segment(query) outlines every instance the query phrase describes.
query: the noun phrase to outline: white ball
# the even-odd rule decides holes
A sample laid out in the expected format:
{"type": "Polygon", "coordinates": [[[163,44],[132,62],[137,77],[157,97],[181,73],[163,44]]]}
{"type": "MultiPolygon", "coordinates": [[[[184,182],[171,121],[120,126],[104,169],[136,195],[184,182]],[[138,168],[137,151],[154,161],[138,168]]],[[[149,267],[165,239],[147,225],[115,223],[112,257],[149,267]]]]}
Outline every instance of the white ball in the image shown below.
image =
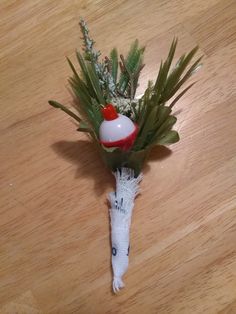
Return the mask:
{"type": "Polygon", "coordinates": [[[135,126],[133,122],[127,117],[123,115],[119,114],[117,119],[111,120],[110,121],[104,120],[101,125],[100,127],[99,134],[100,140],[103,142],[114,142],[125,138],[132,134],[135,130],[135,126]]]}

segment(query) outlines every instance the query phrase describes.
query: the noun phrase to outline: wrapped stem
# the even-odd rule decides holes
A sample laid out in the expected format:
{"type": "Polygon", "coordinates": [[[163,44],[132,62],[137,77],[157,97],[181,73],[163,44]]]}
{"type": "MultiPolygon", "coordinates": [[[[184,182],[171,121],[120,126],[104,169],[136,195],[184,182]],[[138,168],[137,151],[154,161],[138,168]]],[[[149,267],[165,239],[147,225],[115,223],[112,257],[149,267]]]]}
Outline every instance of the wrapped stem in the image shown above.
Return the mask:
{"type": "Polygon", "coordinates": [[[110,212],[111,226],[112,257],[113,279],[113,290],[116,294],[124,285],[122,278],[128,267],[129,257],[130,243],[129,238],[132,212],[134,205],[134,200],[139,192],[139,184],[142,178],[142,174],[136,177],[133,169],[127,168],[116,169],[116,172],[114,173],[116,180],[116,191],[109,194],[109,199],[111,206],[110,212]]]}

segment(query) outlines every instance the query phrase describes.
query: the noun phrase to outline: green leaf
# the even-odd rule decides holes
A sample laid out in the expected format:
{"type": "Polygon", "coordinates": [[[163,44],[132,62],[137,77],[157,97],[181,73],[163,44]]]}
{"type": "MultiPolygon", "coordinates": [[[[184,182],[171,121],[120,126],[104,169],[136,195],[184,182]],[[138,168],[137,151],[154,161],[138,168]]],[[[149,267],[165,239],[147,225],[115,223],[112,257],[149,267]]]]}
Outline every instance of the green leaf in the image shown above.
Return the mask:
{"type": "Polygon", "coordinates": [[[126,71],[120,75],[119,84],[119,89],[122,93],[126,93],[125,92],[129,86],[130,78],[132,75],[134,79],[134,77],[137,76],[142,67],[143,56],[145,48],[143,47],[139,48],[139,44],[137,39],[136,39],[133,44],[132,44],[128,53],[128,55],[124,61],[125,64],[124,64],[126,71]]]}
{"type": "Polygon", "coordinates": [[[168,56],[166,60],[163,64],[161,62],[159,73],[156,81],[154,87],[155,92],[156,90],[155,100],[158,101],[165,87],[167,77],[173,60],[176,49],[177,43],[178,42],[177,38],[174,38],[171,45],[168,56]]]}
{"type": "Polygon", "coordinates": [[[155,125],[155,128],[158,129],[165,121],[170,114],[171,112],[171,108],[166,106],[160,106],[157,114],[157,121],[155,125]]]}
{"type": "Polygon", "coordinates": [[[81,118],[75,114],[70,110],[63,105],[53,100],[49,100],[48,102],[52,107],[60,109],[76,120],[76,121],[81,122],[81,118]]]}
{"type": "Polygon", "coordinates": [[[76,101],[76,108],[80,113],[82,110],[82,116],[83,114],[86,118],[96,130],[97,131],[98,126],[98,122],[95,115],[94,114],[92,108],[92,98],[87,94],[87,90],[85,89],[77,82],[77,84],[74,83],[72,77],[69,81],[71,85],[73,93],[78,101],[77,103],[76,101]]]}
{"type": "Polygon", "coordinates": [[[163,135],[169,131],[170,131],[174,124],[176,123],[177,119],[175,116],[171,116],[171,115],[167,117],[165,121],[158,129],[153,137],[150,141],[152,143],[156,143],[157,140],[163,135]]]}
{"type": "Polygon", "coordinates": [[[93,95],[91,95],[90,96],[89,91],[85,83],[79,78],[77,79],[73,78],[69,78],[69,80],[68,80],[71,86],[76,92],[77,97],[80,99],[80,93],[83,94],[83,98],[86,98],[86,103],[90,104],[90,100],[93,95]]]}
{"type": "Polygon", "coordinates": [[[101,111],[101,105],[99,104],[98,103],[95,99],[92,99],[92,104],[91,108],[92,108],[95,119],[95,122],[97,127],[97,131],[99,131],[99,129],[100,125],[103,120],[103,117],[101,111]]]}
{"type": "Polygon", "coordinates": [[[157,138],[156,144],[162,145],[166,145],[171,144],[178,142],[180,138],[179,139],[179,135],[177,131],[173,130],[169,131],[168,132],[158,139],[157,138]]]}
{"type": "Polygon", "coordinates": [[[143,126],[147,121],[147,119],[151,109],[152,109],[150,103],[150,99],[152,91],[152,82],[150,81],[149,80],[147,89],[146,89],[144,94],[142,97],[139,101],[139,118],[138,122],[140,130],[140,134],[143,127],[143,126]]]}
{"type": "Polygon", "coordinates": [[[168,100],[172,97],[174,96],[174,95],[181,87],[192,75],[194,72],[198,67],[201,60],[203,56],[201,56],[201,57],[194,62],[194,63],[189,69],[183,77],[174,87],[170,94],[166,100],[168,100]]]}
{"type": "Polygon", "coordinates": [[[107,147],[103,145],[101,145],[105,152],[106,150],[107,153],[111,153],[117,151],[117,150],[120,151],[120,148],[118,147],[107,147]]]}
{"type": "Polygon", "coordinates": [[[169,108],[172,108],[179,99],[193,86],[196,82],[195,82],[191,84],[186,88],[173,100],[169,106],[169,108]]]}
{"type": "Polygon", "coordinates": [[[184,61],[185,55],[181,56],[174,68],[168,76],[168,77],[165,83],[164,89],[162,93],[162,97],[161,101],[165,101],[167,97],[166,94],[170,95],[169,94],[170,92],[173,88],[178,82],[182,72],[181,66],[183,59],[184,61]]]}
{"type": "Polygon", "coordinates": [[[111,63],[112,67],[112,75],[115,83],[115,85],[117,81],[118,67],[118,53],[116,48],[113,48],[110,54],[111,63]]]}
{"type": "Polygon", "coordinates": [[[151,149],[150,147],[144,150],[136,151],[130,150],[132,151],[125,152],[119,148],[107,148],[99,144],[97,144],[98,148],[105,163],[112,171],[114,171],[118,168],[122,167],[126,167],[131,168],[135,170],[135,174],[137,175],[142,171],[143,165],[149,154],[151,149]]]}
{"type": "Polygon", "coordinates": [[[90,133],[94,132],[92,130],[86,122],[82,121],[81,121],[79,125],[79,129],[78,127],[77,131],[82,132],[86,132],[90,133]]]}
{"type": "Polygon", "coordinates": [[[166,79],[165,85],[161,95],[160,102],[165,102],[171,98],[192,74],[198,65],[202,57],[197,60],[191,67],[187,72],[181,80],[181,77],[185,70],[192,59],[193,57],[196,53],[198,49],[198,46],[194,47],[187,56],[183,55],[181,57],[177,63],[175,67],[168,77],[166,79]]]}
{"type": "MultiPolygon", "coordinates": [[[[81,68],[82,74],[84,79],[87,86],[87,88],[90,92],[93,91],[93,87],[89,77],[88,70],[85,62],[82,56],[79,51],[76,51],[76,53],[77,59],[81,68]]],[[[94,97],[94,92],[93,95],[94,97]]]]}
{"type": "Polygon", "coordinates": [[[151,143],[155,142],[159,135],[161,135],[163,131],[166,127],[167,125],[166,121],[171,120],[170,117],[171,110],[169,107],[165,106],[158,106],[153,108],[155,109],[157,113],[155,115],[155,111],[151,115],[153,119],[153,117],[156,119],[149,120],[145,123],[144,130],[147,132],[142,132],[142,133],[139,140],[138,138],[138,140],[139,145],[141,141],[141,146],[139,147],[143,148],[147,147],[151,143]],[[148,128],[145,127],[149,126],[148,127],[148,128]]]}
{"type": "Polygon", "coordinates": [[[103,96],[99,83],[99,79],[96,72],[95,67],[96,66],[92,63],[88,63],[87,65],[88,73],[91,83],[93,87],[93,89],[96,95],[96,97],[99,103],[105,105],[106,103],[106,102],[103,96]]]}
{"type": "Polygon", "coordinates": [[[75,85],[72,80],[71,78],[69,81],[69,82],[72,88],[72,90],[75,96],[78,101],[76,104],[77,105],[76,107],[79,112],[82,108],[83,113],[86,114],[86,115],[91,122],[93,122],[92,115],[93,117],[91,106],[91,99],[92,99],[88,94],[87,96],[87,91],[80,85],[79,84],[75,85]]]}
{"type": "Polygon", "coordinates": [[[168,56],[166,61],[167,65],[167,66],[168,72],[170,68],[174,57],[178,41],[177,37],[176,39],[175,37],[172,42],[168,56]]]}
{"type": "Polygon", "coordinates": [[[78,71],[76,71],[74,66],[68,57],[67,56],[67,60],[77,80],[78,78],[79,80],[79,76],[77,72],[78,71]]]}
{"type": "Polygon", "coordinates": [[[158,109],[155,107],[153,107],[148,116],[148,122],[143,124],[143,127],[138,134],[137,147],[139,144],[141,149],[142,148],[146,145],[145,144],[149,142],[149,140],[148,140],[153,132],[153,126],[155,122],[156,118],[155,117],[155,111],[158,109]]]}
{"type": "Polygon", "coordinates": [[[161,78],[163,69],[163,62],[162,59],[160,65],[159,69],[158,74],[154,87],[155,91],[157,89],[160,83],[161,78]]]}
{"type": "Polygon", "coordinates": [[[172,71],[171,72],[171,67],[174,57],[177,45],[177,39],[173,39],[168,56],[165,61],[160,63],[159,72],[154,87],[148,85],[143,97],[138,103],[136,120],[139,126],[139,131],[133,149],[136,151],[149,147],[157,141],[161,139],[162,143],[170,141],[177,141],[178,138],[177,133],[171,130],[177,119],[171,113],[173,105],[191,88],[193,84],[184,89],[172,102],[169,107],[165,105],[166,101],[178,91],[178,90],[194,72],[197,68],[201,59],[202,58],[197,59],[184,75],[184,72],[198,49],[198,47],[193,48],[187,55],[182,55],[172,71]]]}

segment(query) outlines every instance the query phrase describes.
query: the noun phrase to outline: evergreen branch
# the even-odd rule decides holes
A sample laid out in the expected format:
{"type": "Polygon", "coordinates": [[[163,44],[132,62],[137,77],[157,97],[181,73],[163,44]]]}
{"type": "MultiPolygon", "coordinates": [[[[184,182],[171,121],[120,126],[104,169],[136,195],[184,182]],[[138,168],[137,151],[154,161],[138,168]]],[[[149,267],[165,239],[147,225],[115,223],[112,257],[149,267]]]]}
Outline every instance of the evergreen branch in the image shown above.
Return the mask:
{"type": "MultiPolygon", "coordinates": [[[[143,60],[143,54],[145,49],[144,47],[140,48],[139,47],[138,40],[134,40],[136,41],[131,45],[128,55],[126,59],[121,60],[122,62],[120,63],[121,67],[121,73],[118,86],[119,90],[123,93],[125,93],[130,82],[130,78],[136,76],[138,69],[140,71],[143,60]],[[124,65],[125,62],[125,67],[124,65]]],[[[135,89],[133,93],[134,95],[135,91],[135,89]]],[[[133,86],[135,85],[132,82],[133,86]]]]}

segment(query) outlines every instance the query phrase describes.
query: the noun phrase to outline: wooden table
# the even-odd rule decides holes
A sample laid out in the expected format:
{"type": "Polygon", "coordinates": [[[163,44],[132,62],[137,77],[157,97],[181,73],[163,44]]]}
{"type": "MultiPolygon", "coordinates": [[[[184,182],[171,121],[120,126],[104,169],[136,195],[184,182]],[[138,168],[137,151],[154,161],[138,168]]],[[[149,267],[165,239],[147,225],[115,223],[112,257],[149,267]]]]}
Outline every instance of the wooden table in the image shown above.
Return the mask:
{"type": "Polygon", "coordinates": [[[203,314],[224,313],[236,314],[236,62],[236,0],[160,0],[156,1],[122,0],[113,1],[57,0],[1,0],[0,27],[1,43],[0,58],[1,150],[0,275],[0,313],[64,313],[159,313],[203,314]],[[204,54],[204,66],[195,77],[198,82],[176,107],[178,118],[177,128],[182,140],[168,149],[155,149],[145,170],[145,176],[142,185],[142,195],[137,199],[132,226],[130,266],[125,278],[126,288],[116,297],[111,293],[111,276],[108,208],[105,195],[114,188],[114,180],[110,172],[106,170],[87,138],[76,131],[76,127],[63,113],[48,106],[47,100],[53,98],[70,105],[71,99],[66,80],[71,73],[64,56],[69,56],[75,61],[74,50],[81,45],[78,23],[79,16],[83,16],[87,21],[99,48],[106,54],[114,46],[119,47],[119,51],[126,52],[129,44],[136,37],[147,47],[139,94],[143,91],[149,79],[155,79],[161,58],[165,57],[174,34],[179,38],[178,56],[199,43],[200,54],[204,54]]]}

